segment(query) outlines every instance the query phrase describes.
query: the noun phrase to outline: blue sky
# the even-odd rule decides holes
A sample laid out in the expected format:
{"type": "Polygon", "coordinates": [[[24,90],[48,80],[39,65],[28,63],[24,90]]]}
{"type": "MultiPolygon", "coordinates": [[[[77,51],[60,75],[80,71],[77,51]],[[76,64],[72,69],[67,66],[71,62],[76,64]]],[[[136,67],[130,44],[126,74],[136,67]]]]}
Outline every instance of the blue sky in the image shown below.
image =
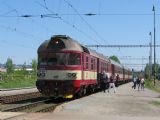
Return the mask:
{"type": "MultiPolygon", "coordinates": [[[[160,0],[0,0],[0,41],[1,45],[0,50],[0,63],[5,63],[8,57],[12,58],[14,63],[18,64],[22,64],[25,62],[30,65],[32,59],[37,58],[37,48],[44,40],[48,39],[53,35],[60,34],[64,34],[69,36],[75,39],[81,43],[85,45],[98,44],[107,44],[111,45],[116,44],[124,45],[131,44],[149,44],[150,40],[149,32],[153,32],[153,15],[152,8],[155,4],[157,14],[160,14],[160,0]],[[92,16],[86,16],[81,14],[95,13],[98,15],[92,16]],[[40,15],[45,15],[47,14],[58,14],[58,16],[55,15],[45,16],[41,19],[40,15]],[[32,17],[25,18],[23,17],[17,17],[23,15],[32,15],[32,17]]],[[[148,62],[149,48],[92,48],[97,51],[107,56],[115,55],[119,57],[121,62],[125,64],[144,64],[148,62]],[[142,57],[146,59],[141,60],[142,57]]],[[[160,45],[160,15],[156,15],[156,43],[160,45]]],[[[132,67],[136,69],[143,69],[142,65],[136,66],[127,65],[128,67],[132,67]]],[[[157,52],[156,57],[160,59],[160,55],[158,52],[160,48],[156,48],[157,52]]],[[[159,59],[156,60],[160,63],[159,59]]]]}

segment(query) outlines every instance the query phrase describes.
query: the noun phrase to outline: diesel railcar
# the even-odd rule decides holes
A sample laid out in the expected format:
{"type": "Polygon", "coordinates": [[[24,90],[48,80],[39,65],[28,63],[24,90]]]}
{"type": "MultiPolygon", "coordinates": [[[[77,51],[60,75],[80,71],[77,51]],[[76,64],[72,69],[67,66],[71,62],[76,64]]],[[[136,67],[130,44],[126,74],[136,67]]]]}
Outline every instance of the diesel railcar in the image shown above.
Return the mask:
{"type": "Polygon", "coordinates": [[[105,70],[109,76],[112,74],[119,74],[120,76],[119,83],[128,81],[131,77],[131,73],[130,70],[125,68],[121,65],[111,60],[107,57],[92,50],[82,45],[75,40],[65,35],[56,35],[45,41],[39,46],[37,53],[38,51],[38,79],[36,83],[37,89],[43,94],[50,97],[65,97],[80,96],[84,95],[88,91],[93,92],[95,89],[100,88],[100,73],[105,70]]]}

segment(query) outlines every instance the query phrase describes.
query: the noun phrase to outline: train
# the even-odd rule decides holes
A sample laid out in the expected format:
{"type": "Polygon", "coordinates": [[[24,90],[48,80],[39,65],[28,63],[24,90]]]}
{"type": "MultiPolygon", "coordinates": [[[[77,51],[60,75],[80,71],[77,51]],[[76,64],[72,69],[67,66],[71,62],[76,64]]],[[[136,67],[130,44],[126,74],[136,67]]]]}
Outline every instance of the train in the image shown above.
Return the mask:
{"type": "Polygon", "coordinates": [[[36,86],[40,93],[41,93],[46,96],[51,97],[58,97],[71,98],[75,96],[79,96],[80,97],[84,95],[88,92],[93,92],[97,89],[101,89],[101,84],[100,86],[101,81],[100,76],[103,71],[106,71],[109,78],[112,74],[119,74],[119,78],[120,78],[117,83],[120,84],[125,83],[131,80],[132,76],[132,71],[128,68],[127,68],[120,64],[97,52],[88,48],[81,44],[77,41],[70,37],[65,35],[55,35],[50,38],[50,39],[43,42],[39,47],[37,51],[38,55],[38,60],[37,75],[38,77],[36,82],[36,86]]]}

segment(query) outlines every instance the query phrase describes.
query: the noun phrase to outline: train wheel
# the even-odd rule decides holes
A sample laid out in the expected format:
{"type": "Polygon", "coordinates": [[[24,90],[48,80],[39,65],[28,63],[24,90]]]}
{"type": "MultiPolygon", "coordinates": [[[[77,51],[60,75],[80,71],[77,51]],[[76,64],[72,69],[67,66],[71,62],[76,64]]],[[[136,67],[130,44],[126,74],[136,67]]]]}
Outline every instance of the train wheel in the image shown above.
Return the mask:
{"type": "Polygon", "coordinates": [[[83,90],[83,95],[86,95],[87,93],[87,91],[85,87],[83,90]]]}
{"type": "Polygon", "coordinates": [[[79,94],[79,97],[83,97],[84,95],[83,91],[82,90],[79,94]]]}
{"type": "Polygon", "coordinates": [[[95,87],[93,85],[91,89],[92,90],[91,93],[94,93],[95,91],[95,87]]]}

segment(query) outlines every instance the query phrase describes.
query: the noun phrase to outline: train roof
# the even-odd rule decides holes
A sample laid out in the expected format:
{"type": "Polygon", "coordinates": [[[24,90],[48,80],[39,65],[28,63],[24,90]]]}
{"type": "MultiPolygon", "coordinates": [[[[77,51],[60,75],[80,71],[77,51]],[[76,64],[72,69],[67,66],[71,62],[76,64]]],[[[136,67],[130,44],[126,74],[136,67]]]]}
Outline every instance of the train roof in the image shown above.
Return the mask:
{"type": "Polygon", "coordinates": [[[126,70],[131,71],[131,69],[121,64],[114,61],[115,60],[110,59],[111,63],[112,64],[113,64],[120,67],[125,69],[126,70]]]}
{"type": "Polygon", "coordinates": [[[74,39],[69,37],[65,35],[54,35],[56,36],[52,36],[51,39],[44,41],[39,47],[37,52],[40,53],[38,52],[42,52],[50,49],[49,45],[50,46],[52,46],[50,47],[54,46],[54,42],[55,43],[54,41],[58,41],[59,39],[59,41],[63,41],[64,45],[65,43],[65,48],[64,46],[63,50],[73,50],[83,52],[85,52],[91,55],[105,60],[108,59],[108,60],[110,59],[102,54],[98,53],[94,50],[92,50],[79,43],[75,40],[74,39]]]}
{"type": "Polygon", "coordinates": [[[113,64],[120,67],[125,67],[123,65],[119,63],[114,61],[115,60],[110,59],[111,63],[112,64],[113,64]]]}
{"type": "Polygon", "coordinates": [[[37,51],[38,53],[46,50],[49,42],[49,40],[45,40],[39,47],[37,51]]]}
{"type": "Polygon", "coordinates": [[[82,52],[83,50],[79,43],[71,38],[67,36],[63,35],[57,35],[52,37],[50,38],[52,39],[47,40],[42,43],[38,49],[37,53],[38,51],[38,53],[41,52],[48,50],[53,50],[58,48],[59,47],[55,47],[59,45],[60,46],[66,46],[61,49],[66,50],[75,50],[80,51],[82,52]]]}

